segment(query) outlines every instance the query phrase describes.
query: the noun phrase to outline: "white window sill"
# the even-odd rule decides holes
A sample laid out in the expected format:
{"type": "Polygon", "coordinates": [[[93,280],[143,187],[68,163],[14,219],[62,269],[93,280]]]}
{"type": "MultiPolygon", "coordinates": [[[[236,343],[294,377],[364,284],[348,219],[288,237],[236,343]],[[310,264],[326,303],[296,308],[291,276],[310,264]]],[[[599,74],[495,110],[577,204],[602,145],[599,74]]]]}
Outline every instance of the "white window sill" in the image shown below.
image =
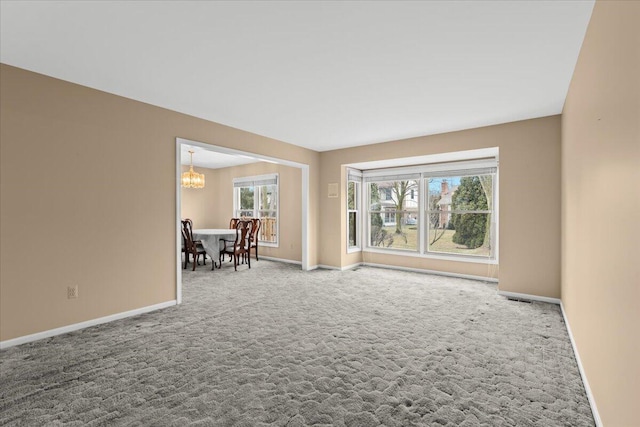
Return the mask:
{"type": "Polygon", "coordinates": [[[278,248],[279,246],[279,244],[278,243],[258,241],[258,244],[262,247],[269,247],[278,248]]]}
{"type": "Polygon", "coordinates": [[[380,249],[368,247],[362,252],[376,253],[392,255],[405,256],[417,258],[433,259],[440,260],[460,262],[493,265],[499,265],[498,259],[494,259],[461,255],[445,254],[441,255],[432,253],[421,254],[416,251],[397,249],[380,249]]]}
{"type": "Polygon", "coordinates": [[[360,252],[363,250],[359,247],[348,247],[347,249],[347,253],[349,254],[359,252],[360,252]]]}

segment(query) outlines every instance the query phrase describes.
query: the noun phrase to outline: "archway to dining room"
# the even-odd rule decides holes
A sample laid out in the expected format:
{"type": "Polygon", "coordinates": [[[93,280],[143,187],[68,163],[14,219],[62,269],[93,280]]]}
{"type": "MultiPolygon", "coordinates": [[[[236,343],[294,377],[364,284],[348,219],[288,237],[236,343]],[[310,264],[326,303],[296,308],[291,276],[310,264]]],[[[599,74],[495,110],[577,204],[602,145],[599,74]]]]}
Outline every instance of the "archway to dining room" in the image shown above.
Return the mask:
{"type": "Polygon", "coordinates": [[[267,182],[270,178],[277,182],[276,208],[270,206],[271,211],[262,213],[269,217],[261,234],[260,258],[274,259],[301,265],[302,270],[309,270],[309,166],[305,164],[181,138],[176,138],[176,297],[178,304],[182,303],[182,281],[183,265],[181,221],[186,210],[193,214],[194,228],[228,228],[230,217],[243,215],[246,208],[240,200],[244,185],[246,190],[256,182],[267,182]],[[207,199],[211,204],[217,204],[216,208],[201,210],[197,213],[190,207],[202,199],[202,189],[190,189],[186,194],[181,186],[181,174],[192,165],[196,172],[204,172],[210,177],[215,177],[214,182],[206,181],[207,199]],[[282,206],[290,206],[291,192],[300,194],[299,205],[293,211],[299,212],[299,218],[293,218],[294,223],[300,221],[299,237],[290,236],[290,227],[281,227],[282,221],[290,212],[281,213],[282,206]],[[291,257],[287,250],[293,251],[298,255],[291,257]],[[285,184],[286,188],[282,192],[281,184],[285,184]],[[208,200],[214,197],[220,200],[208,200]]]}

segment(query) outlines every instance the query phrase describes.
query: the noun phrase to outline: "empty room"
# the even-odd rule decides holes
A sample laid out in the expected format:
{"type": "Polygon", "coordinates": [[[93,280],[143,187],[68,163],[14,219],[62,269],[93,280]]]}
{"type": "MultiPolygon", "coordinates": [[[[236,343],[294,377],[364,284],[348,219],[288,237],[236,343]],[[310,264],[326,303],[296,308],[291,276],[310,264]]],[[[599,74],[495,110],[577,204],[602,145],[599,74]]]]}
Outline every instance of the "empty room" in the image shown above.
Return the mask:
{"type": "Polygon", "coordinates": [[[611,0],[435,1],[0,1],[0,425],[279,426],[639,426],[640,268],[636,249],[640,236],[640,2],[611,0]]]}

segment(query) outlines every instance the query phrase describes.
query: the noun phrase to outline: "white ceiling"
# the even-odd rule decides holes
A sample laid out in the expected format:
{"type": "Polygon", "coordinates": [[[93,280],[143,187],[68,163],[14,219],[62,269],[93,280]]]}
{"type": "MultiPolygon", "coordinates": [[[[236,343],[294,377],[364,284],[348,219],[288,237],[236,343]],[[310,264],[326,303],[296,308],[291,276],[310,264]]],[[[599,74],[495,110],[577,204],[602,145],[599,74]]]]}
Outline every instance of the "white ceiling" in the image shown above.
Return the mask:
{"type": "Polygon", "coordinates": [[[321,2],[317,1],[221,2],[118,1],[88,2],[73,1],[19,2],[0,2],[0,61],[9,64],[320,151],[557,114],[561,111],[594,2],[588,1],[531,1],[321,2]]]}
{"type": "Polygon", "coordinates": [[[241,155],[233,155],[212,151],[199,146],[194,146],[186,144],[181,144],[181,164],[186,165],[191,164],[191,159],[189,151],[193,151],[193,163],[194,167],[201,167],[215,169],[241,165],[259,162],[260,160],[247,156],[241,155]]]}

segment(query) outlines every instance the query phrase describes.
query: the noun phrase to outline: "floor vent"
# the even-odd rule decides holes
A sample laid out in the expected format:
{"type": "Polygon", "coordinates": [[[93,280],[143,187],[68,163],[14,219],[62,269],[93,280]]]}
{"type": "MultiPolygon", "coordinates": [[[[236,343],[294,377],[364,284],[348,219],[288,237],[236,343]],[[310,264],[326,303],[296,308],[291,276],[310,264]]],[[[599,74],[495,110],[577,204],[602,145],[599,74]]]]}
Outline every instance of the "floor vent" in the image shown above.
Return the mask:
{"type": "Polygon", "coordinates": [[[526,303],[530,304],[532,301],[530,300],[517,298],[511,297],[507,297],[508,300],[513,301],[519,302],[526,303]]]}

